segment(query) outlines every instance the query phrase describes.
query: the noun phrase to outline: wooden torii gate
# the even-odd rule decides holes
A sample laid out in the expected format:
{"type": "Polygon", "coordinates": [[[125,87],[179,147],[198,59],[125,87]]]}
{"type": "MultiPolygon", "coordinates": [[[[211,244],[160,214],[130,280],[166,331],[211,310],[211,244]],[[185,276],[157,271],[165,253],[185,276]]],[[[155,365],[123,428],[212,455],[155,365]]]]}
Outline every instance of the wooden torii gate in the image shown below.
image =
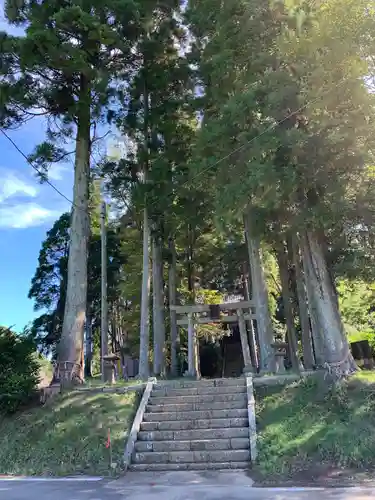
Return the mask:
{"type": "MultiPolygon", "coordinates": [[[[182,317],[177,319],[177,325],[187,327],[188,331],[188,375],[194,377],[198,376],[198,345],[195,328],[196,324],[224,323],[229,324],[238,323],[239,327],[242,351],[244,362],[244,372],[252,372],[252,363],[246,325],[247,320],[251,330],[251,339],[254,339],[253,327],[253,322],[256,318],[255,306],[252,301],[242,301],[239,302],[215,304],[189,305],[181,306],[171,305],[170,309],[182,317]],[[231,312],[235,312],[235,314],[227,314],[231,312]]],[[[256,349],[255,342],[252,347],[254,353],[256,349]]]]}

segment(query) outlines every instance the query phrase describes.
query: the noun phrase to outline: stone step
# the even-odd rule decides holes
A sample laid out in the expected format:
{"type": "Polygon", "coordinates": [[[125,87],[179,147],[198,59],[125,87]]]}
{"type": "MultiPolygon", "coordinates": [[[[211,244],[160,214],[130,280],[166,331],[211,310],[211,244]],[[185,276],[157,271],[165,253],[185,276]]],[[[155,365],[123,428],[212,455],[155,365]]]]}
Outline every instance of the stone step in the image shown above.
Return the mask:
{"type": "Polygon", "coordinates": [[[225,403],[230,402],[242,402],[247,406],[247,397],[246,393],[242,392],[240,393],[216,394],[192,395],[188,395],[169,397],[155,397],[152,393],[149,402],[150,405],[157,405],[180,404],[191,404],[221,402],[225,403]]]}
{"type": "Polygon", "coordinates": [[[247,401],[244,394],[244,396],[236,400],[223,402],[221,401],[190,403],[161,404],[151,404],[147,406],[147,412],[172,412],[195,411],[217,410],[226,409],[244,409],[247,405],[247,401]]]}
{"type": "Polygon", "coordinates": [[[183,430],[206,429],[218,429],[234,427],[248,427],[248,417],[244,418],[225,418],[203,419],[193,420],[157,421],[143,421],[140,425],[140,431],[176,431],[183,430]]]}
{"type": "Polygon", "coordinates": [[[144,413],[144,422],[180,421],[178,420],[187,421],[192,421],[204,419],[210,419],[242,418],[248,416],[248,411],[247,408],[235,409],[205,410],[199,411],[165,412],[160,413],[156,412],[144,413]]]}
{"type": "Polygon", "coordinates": [[[135,444],[135,448],[136,452],[160,452],[183,451],[199,451],[222,450],[244,450],[249,449],[250,445],[248,436],[243,438],[221,439],[207,439],[188,441],[179,441],[175,440],[169,441],[137,441],[135,444]]]}
{"type": "Polygon", "coordinates": [[[212,462],[216,463],[231,462],[242,462],[250,460],[250,451],[248,450],[226,450],[204,451],[188,451],[156,452],[136,452],[134,455],[134,463],[148,464],[153,463],[159,464],[164,463],[203,463],[212,462]]]}
{"type": "Polygon", "coordinates": [[[140,431],[138,434],[138,440],[143,441],[170,441],[175,440],[186,441],[213,439],[222,439],[245,438],[249,437],[249,427],[230,427],[228,428],[206,429],[182,430],[148,431],[140,431]]]}
{"type": "Polygon", "coordinates": [[[195,387],[187,388],[170,388],[166,386],[160,389],[153,390],[152,395],[154,397],[174,397],[178,396],[185,397],[185,396],[221,394],[232,394],[234,393],[239,394],[241,393],[246,394],[246,389],[245,385],[237,386],[220,386],[215,387],[203,385],[195,387]]]}
{"type": "Polygon", "coordinates": [[[170,463],[136,464],[131,464],[129,468],[130,471],[144,472],[151,471],[157,472],[160,471],[179,471],[192,470],[196,471],[207,470],[226,470],[230,469],[245,470],[249,469],[249,461],[242,461],[240,462],[224,462],[195,463],[170,463]]]}
{"type": "Polygon", "coordinates": [[[201,387],[203,386],[210,387],[219,387],[240,386],[245,385],[245,377],[234,377],[232,378],[209,379],[193,380],[183,380],[169,381],[159,382],[154,385],[155,389],[162,389],[166,387],[171,388],[177,388],[177,389],[201,387]]]}

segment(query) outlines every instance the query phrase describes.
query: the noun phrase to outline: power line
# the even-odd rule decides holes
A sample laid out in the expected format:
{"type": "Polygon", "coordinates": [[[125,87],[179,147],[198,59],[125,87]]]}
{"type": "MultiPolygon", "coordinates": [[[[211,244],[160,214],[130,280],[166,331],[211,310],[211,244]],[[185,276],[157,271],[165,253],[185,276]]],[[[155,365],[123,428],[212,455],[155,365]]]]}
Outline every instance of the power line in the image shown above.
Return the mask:
{"type": "Polygon", "coordinates": [[[45,176],[33,163],[8,134],[1,128],[0,127],[0,131],[13,146],[24,158],[31,167],[42,177],[44,177],[44,181],[49,185],[61,196],[73,206],[78,209],[72,200],[71,200],[63,193],[52,183],[48,180],[45,176]]]}
{"type": "MultiPolygon", "coordinates": [[[[259,134],[235,149],[212,164],[203,169],[203,170],[194,176],[189,181],[185,182],[188,183],[219,164],[229,158],[234,154],[240,151],[267,133],[273,130],[292,117],[302,111],[307,107],[319,101],[322,97],[322,95],[306,103],[280,120],[276,122],[259,134]]],[[[348,80],[344,79],[332,88],[328,89],[324,94],[325,95],[338,88],[348,80]]]]}
{"type": "MultiPolygon", "coordinates": [[[[322,99],[322,97],[339,88],[346,82],[351,78],[344,78],[343,80],[332,87],[328,89],[317,97],[300,106],[300,107],[287,115],[282,119],[274,123],[262,132],[256,136],[247,141],[243,144],[230,152],[212,164],[207,166],[195,175],[190,179],[181,184],[180,188],[188,185],[197,178],[202,176],[204,174],[246,147],[264,135],[270,132],[295,115],[299,113],[309,106],[317,102],[322,99]]],[[[149,208],[157,204],[157,200],[149,205],[149,208]]],[[[173,195],[173,191],[166,194],[167,197],[173,195]]]]}
{"type": "MultiPolygon", "coordinates": [[[[299,113],[309,106],[317,102],[322,99],[322,97],[333,91],[341,87],[349,79],[345,78],[343,80],[321,94],[317,98],[313,99],[302,105],[297,109],[287,115],[282,119],[274,123],[262,132],[256,136],[247,141],[213,163],[214,164],[209,165],[196,174],[190,179],[182,183],[180,187],[188,186],[193,181],[229,158],[233,155],[247,147],[261,137],[270,132],[295,115],[299,113]]],[[[4,130],[0,128],[1,132],[39,175],[43,176],[43,174],[32,162],[4,130]]],[[[52,183],[47,179],[44,181],[51,186],[55,191],[73,206],[76,208],[81,208],[78,207],[52,183]]],[[[169,197],[174,194],[173,190],[163,196],[169,197]]],[[[148,206],[153,207],[158,203],[155,201],[148,206]]],[[[139,214],[140,210],[135,213],[139,214]]]]}

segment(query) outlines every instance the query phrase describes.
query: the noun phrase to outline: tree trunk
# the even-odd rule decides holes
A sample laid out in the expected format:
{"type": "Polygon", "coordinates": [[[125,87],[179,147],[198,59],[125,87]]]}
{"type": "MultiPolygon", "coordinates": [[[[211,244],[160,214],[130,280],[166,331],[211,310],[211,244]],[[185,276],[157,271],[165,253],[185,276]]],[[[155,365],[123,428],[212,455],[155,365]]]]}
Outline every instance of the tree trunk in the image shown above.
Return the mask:
{"type": "Polygon", "coordinates": [[[249,257],[250,271],[252,287],[252,300],[254,300],[256,309],[258,334],[260,353],[260,358],[259,363],[261,371],[274,371],[274,354],[271,345],[273,338],[273,329],[269,309],[267,288],[261,260],[259,239],[252,234],[251,229],[250,215],[245,215],[245,233],[247,244],[249,257]]]}
{"type": "Polygon", "coordinates": [[[90,151],[90,101],[89,97],[90,89],[86,78],[81,74],[80,106],[77,129],[74,174],[73,204],[71,221],[67,281],[67,290],[61,339],[58,350],[58,366],[62,385],[68,385],[82,381],[83,377],[83,368],[82,363],[87,294],[87,266],[89,231],[89,216],[88,211],[89,189],[90,151]]]}
{"type": "Polygon", "coordinates": [[[305,370],[311,370],[315,365],[314,353],[313,349],[308,307],[305,286],[303,271],[301,267],[300,255],[296,236],[292,238],[293,254],[293,261],[295,269],[296,288],[297,292],[298,309],[301,329],[301,338],[304,364],[305,370]]]}
{"type": "Polygon", "coordinates": [[[162,248],[160,240],[158,237],[154,237],[152,247],[152,259],[153,281],[153,323],[154,345],[154,367],[153,371],[155,376],[161,375],[165,375],[165,335],[164,312],[163,274],[162,248]]]}
{"type": "MultiPolygon", "coordinates": [[[[149,314],[150,292],[150,277],[149,254],[150,232],[147,205],[147,197],[145,194],[144,222],[143,225],[143,266],[142,277],[141,300],[140,340],[139,371],[139,376],[142,380],[146,380],[149,376],[149,347],[150,335],[149,314]]],[[[149,95],[147,83],[147,61],[145,60],[143,103],[144,118],[143,121],[143,146],[144,152],[143,181],[146,185],[149,166],[149,95]]]]}
{"type": "Polygon", "coordinates": [[[150,235],[147,208],[145,208],[144,211],[143,236],[143,265],[142,278],[141,301],[140,335],[139,373],[139,377],[143,380],[146,380],[149,376],[149,344],[150,336],[149,313],[150,285],[149,247],[149,239],[150,235]]]}
{"type": "Polygon", "coordinates": [[[329,370],[336,379],[352,373],[358,369],[351,354],[340,315],[335,287],[329,271],[322,247],[316,233],[309,231],[304,231],[301,235],[301,247],[308,294],[310,313],[317,327],[313,332],[315,345],[321,346],[321,351],[324,357],[323,366],[329,370]]]}
{"type": "Polygon", "coordinates": [[[86,316],[86,348],[85,371],[85,378],[92,378],[92,355],[93,351],[92,332],[92,317],[88,308],[86,316]]]}
{"type": "Polygon", "coordinates": [[[189,298],[192,304],[196,303],[195,302],[195,292],[194,269],[194,235],[193,230],[190,223],[188,226],[188,245],[187,258],[188,258],[187,265],[187,273],[188,289],[190,293],[190,297],[189,298]]]}
{"type": "MultiPolygon", "coordinates": [[[[169,302],[169,306],[177,305],[177,288],[176,284],[177,278],[177,262],[175,244],[173,238],[169,238],[169,244],[170,256],[168,272],[168,284],[169,302]]],[[[179,341],[177,321],[177,316],[176,312],[170,309],[170,323],[171,345],[171,375],[175,377],[178,375],[178,355],[179,341]]]]}
{"type": "Polygon", "coordinates": [[[112,378],[112,374],[110,370],[106,369],[107,362],[105,358],[108,354],[108,332],[109,328],[108,317],[108,289],[107,282],[108,268],[107,245],[107,235],[106,218],[107,214],[106,203],[102,200],[100,217],[101,237],[101,372],[102,382],[110,382],[112,378]]]}
{"type": "Polygon", "coordinates": [[[299,373],[300,371],[298,353],[298,347],[294,322],[293,305],[293,299],[289,283],[289,269],[288,256],[285,251],[284,242],[279,242],[276,246],[277,254],[277,258],[279,266],[280,277],[282,288],[282,297],[284,308],[287,330],[288,351],[293,370],[299,373]]]}

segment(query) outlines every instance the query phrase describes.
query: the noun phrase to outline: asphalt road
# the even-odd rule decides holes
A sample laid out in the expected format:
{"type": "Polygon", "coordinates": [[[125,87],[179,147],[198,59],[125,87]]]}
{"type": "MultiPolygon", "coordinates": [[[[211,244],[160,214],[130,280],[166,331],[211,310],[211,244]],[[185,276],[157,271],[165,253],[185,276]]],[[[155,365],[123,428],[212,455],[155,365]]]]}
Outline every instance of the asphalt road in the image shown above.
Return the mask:
{"type": "Polygon", "coordinates": [[[309,500],[373,500],[375,496],[375,489],[367,488],[304,489],[256,488],[252,487],[252,481],[248,477],[237,474],[223,473],[207,477],[197,474],[168,476],[164,475],[153,476],[147,475],[128,476],[116,481],[49,481],[43,482],[23,480],[19,481],[13,481],[0,480],[0,500],[162,500],[309,500]]]}

